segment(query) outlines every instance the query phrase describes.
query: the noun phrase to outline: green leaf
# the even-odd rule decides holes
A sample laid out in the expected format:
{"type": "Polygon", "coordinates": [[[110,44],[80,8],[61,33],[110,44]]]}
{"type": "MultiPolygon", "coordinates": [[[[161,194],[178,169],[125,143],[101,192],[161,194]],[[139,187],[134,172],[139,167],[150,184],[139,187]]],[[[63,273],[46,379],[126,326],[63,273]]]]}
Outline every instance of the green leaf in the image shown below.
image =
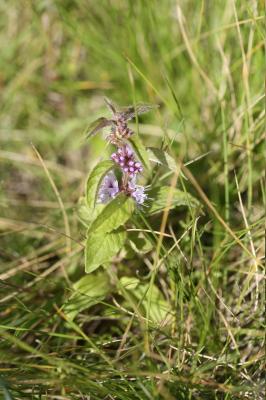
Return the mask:
{"type": "Polygon", "coordinates": [[[114,163],[110,160],[106,160],[97,164],[92,171],[89,176],[87,180],[86,189],[86,200],[89,211],[90,212],[94,209],[100,184],[105,175],[114,167],[114,163]]]}
{"type": "Polygon", "coordinates": [[[129,235],[129,242],[132,249],[138,254],[145,254],[152,250],[154,247],[154,245],[151,240],[147,239],[141,232],[140,234],[136,232],[130,232],[129,235]]]}
{"type": "MultiPolygon", "coordinates": [[[[137,304],[141,301],[140,309],[144,310],[146,314],[149,307],[149,316],[152,321],[159,324],[164,325],[168,324],[172,321],[171,309],[170,305],[164,298],[162,294],[156,285],[142,284],[137,278],[131,277],[122,277],[120,280],[120,284],[135,301],[137,304]]],[[[120,290],[121,294],[124,296],[127,301],[127,296],[124,295],[122,290],[120,290]]]]}
{"type": "MultiPolygon", "coordinates": [[[[166,152],[162,150],[157,148],[149,147],[147,150],[148,156],[150,161],[154,162],[163,166],[169,169],[174,172],[176,171],[178,167],[173,157],[172,157],[166,152]]],[[[179,172],[183,179],[187,180],[187,179],[181,170],[179,172]]]]}
{"type": "Polygon", "coordinates": [[[120,279],[120,283],[123,288],[127,290],[131,290],[131,291],[136,289],[139,285],[140,284],[140,280],[139,279],[134,277],[129,277],[125,276],[120,279]]]}
{"type": "Polygon", "coordinates": [[[145,167],[146,168],[150,171],[151,167],[149,159],[149,155],[146,149],[141,140],[139,135],[135,134],[129,139],[129,141],[133,148],[139,159],[145,167]]]}
{"type": "Polygon", "coordinates": [[[101,266],[111,261],[114,256],[120,251],[123,246],[126,239],[126,233],[121,227],[119,230],[103,234],[104,233],[89,233],[86,241],[85,256],[85,272],[89,274],[101,266]]]}
{"type": "Polygon", "coordinates": [[[99,271],[95,274],[87,275],[82,278],[73,285],[74,292],[66,303],[63,308],[64,313],[68,316],[69,319],[73,320],[79,312],[92,306],[98,303],[103,300],[110,293],[111,289],[110,281],[109,277],[105,271],[99,271]]]}
{"type": "Polygon", "coordinates": [[[166,152],[162,150],[157,148],[149,147],[147,150],[149,160],[166,167],[173,171],[176,171],[177,167],[175,160],[166,152]]]}
{"type": "Polygon", "coordinates": [[[103,117],[101,117],[91,123],[86,129],[85,132],[86,138],[88,138],[94,135],[99,131],[105,127],[112,125],[112,121],[109,120],[103,117]]]}
{"type": "Polygon", "coordinates": [[[87,205],[87,203],[85,197],[81,197],[79,200],[77,208],[77,214],[79,219],[82,223],[84,225],[88,228],[92,222],[99,214],[103,209],[104,208],[104,204],[96,204],[93,210],[90,210],[87,205]]]}
{"type": "Polygon", "coordinates": [[[191,195],[176,188],[173,189],[167,186],[162,186],[153,189],[149,192],[150,202],[146,211],[149,215],[155,214],[164,210],[167,205],[170,190],[173,190],[171,203],[170,206],[170,210],[178,206],[188,206],[195,207],[199,205],[199,202],[191,195]]]}
{"type": "Polygon", "coordinates": [[[102,211],[98,216],[93,222],[90,227],[89,232],[94,232],[107,233],[117,229],[122,225],[129,219],[133,212],[135,208],[135,204],[134,200],[130,197],[126,196],[125,194],[121,193],[106,205],[102,211]]]}

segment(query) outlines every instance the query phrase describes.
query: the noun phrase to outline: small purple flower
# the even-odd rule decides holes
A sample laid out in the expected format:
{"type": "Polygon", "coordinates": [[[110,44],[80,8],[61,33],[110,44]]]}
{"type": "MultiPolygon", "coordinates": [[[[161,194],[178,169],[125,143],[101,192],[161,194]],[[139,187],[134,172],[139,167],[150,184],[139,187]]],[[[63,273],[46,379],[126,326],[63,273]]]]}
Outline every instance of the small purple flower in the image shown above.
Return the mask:
{"type": "Polygon", "coordinates": [[[132,192],[131,196],[135,199],[138,204],[143,204],[147,198],[147,195],[145,193],[145,188],[142,186],[138,185],[135,190],[136,191],[132,192]]]}
{"type": "Polygon", "coordinates": [[[116,196],[119,191],[119,187],[118,182],[113,172],[109,172],[104,178],[99,190],[98,198],[101,203],[105,203],[112,199],[116,196]]]}
{"type": "Polygon", "coordinates": [[[112,160],[118,164],[122,169],[125,173],[128,173],[129,177],[133,178],[135,175],[143,170],[142,166],[140,162],[135,161],[135,157],[133,152],[131,148],[127,145],[124,145],[117,150],[117,152],[112,154],[111,156],[112,160]]]}
{"type": "Polygon", "coordinates": [[[131,197],[133,197],[138,204],[143,204],[147,198],[148,197],[145,193],[145,189],[144,187],[140,185],[136,185],[136,177],[135,177],[130,181],[128,183],[128,189],[130,193],[131,197]]]}

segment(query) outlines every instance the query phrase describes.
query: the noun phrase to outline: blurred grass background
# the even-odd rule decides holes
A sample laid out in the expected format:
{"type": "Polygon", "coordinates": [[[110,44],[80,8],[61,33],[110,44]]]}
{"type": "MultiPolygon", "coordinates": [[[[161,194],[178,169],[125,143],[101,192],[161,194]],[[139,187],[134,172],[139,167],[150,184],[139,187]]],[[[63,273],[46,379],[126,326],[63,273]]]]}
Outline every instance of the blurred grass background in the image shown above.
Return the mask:
{"type": "MultiPolygon", "coordinates": [[[[264,94],[262,74],[265,69],[264,42],[264,1],[204,0],[172,1],[123,0],[22,1],[10,0],[0,2],[0,89],[0,286],[1,290],[0,309],[1,322],[0,385],[5,399],[90,399],[205,399],[262,398],[263,282],[262,270],[265,195],[264,94]],[[181,248],[189,256],[199,290],[192,295],[186,294],[187,270],[179,271],[178,300],[173,306],[177,315],[178,332],[175,338],[156,330],[149,335],[158,345],[154,357],[143,354],[143,333],[137,322],[130,332],[133,341],[124,356],[108,365],[101,354],[112,355],[127,326],[124,322],[102,316],[108,305],[100,305],[80,316],[74,328],[67,325],[54,307],[63,305],[71,290],[71,284],[84,274],[82,247],[76,243],[71,254],[66,253],[62,213],[48,176],[33,147],[38,150],[59,192],[67,212],[72,238],[78,242],[83,240],[85,232],[78,221],[76,209],[89,169],[106,153],[106,145],[100,136],[86,143],[83,132],[89,122],[101,115],[108,115],[103,102],[103,96],[109,96],[121,105],[131,104],[134,100],[160,104],[159,110],[140,118],[139,131],[145,144],[159,146],[166,136],[174,139],[171,153],[187,162],[210,151],[207,156],[191,165],[191,171],[215,208],[237,233],[244,246],[257,258],[256,263],[231,239],[213,216],[207,213],[199,222],[192,216],[193,234],[187,236],[181,248]],[[89,335],[101,352],[96,354],[79,329],[89,335]],[[212,267],[211,275],[204,273],[212,267]]],[[[177,212],[171,214],[171,224],[183,218],[177,212]]],[[[137,256],[133,268],[142,268],[137,256]]],[[[184,228],[189,225],[189,220],[183,220],[184,228]]],[[[189,183],[186,188],[196,195],[189,183]]],[[[167,279],[163,271],[160,280],[167,279]]]]}

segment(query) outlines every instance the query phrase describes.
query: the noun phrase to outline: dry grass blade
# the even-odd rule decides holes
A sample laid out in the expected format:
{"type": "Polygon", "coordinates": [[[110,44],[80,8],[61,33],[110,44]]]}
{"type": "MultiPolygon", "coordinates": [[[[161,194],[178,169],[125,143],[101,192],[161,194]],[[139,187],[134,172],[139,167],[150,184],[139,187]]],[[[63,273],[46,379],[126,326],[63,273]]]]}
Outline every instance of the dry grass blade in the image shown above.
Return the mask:
{"type": "MultiPolygon", "coordinates": [[[[232,230],[226,223],[211,203],[208,198],[199,185],[190,171],[183,165],[181,168],[185,175],[190,181],[197,191],[204,202],[214,215],[221,224],[232,237],[241,248],[253,259],[254,259],[254,255],[250,252],[242,242],[232,230]]],[[[255,258],[257,263],[262,266],[262,264],[255,258]]]]}
{"type": "Polygon", "coordinates": [[[71,238],[70,240],[71,234],[70,227],[66,211],[65,210],[64,204],[61,197],[59,192],[51,175],[48,169],[45,164],[43,159],[38,151],[34,145],[32,143],[32,147],[38,158],[43,168],[52,188],[55,194],[59,204],[62,214],[64,222],[65,227],[66,239],[66,247],[68,252],[71,252],[71,238]]]}

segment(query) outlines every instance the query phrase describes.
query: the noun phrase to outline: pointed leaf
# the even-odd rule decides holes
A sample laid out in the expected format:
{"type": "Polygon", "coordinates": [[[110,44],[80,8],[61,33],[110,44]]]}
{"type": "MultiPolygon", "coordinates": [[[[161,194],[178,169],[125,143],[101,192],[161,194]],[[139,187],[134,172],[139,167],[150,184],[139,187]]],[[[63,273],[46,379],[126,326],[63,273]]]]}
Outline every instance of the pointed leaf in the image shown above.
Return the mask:
{"type": "Polygon", "coordinates": [[[100,204],[100,203],[95,205],[94,209],[90,209],[87,204],[85,197],[81,197],[79,200],[77,208],[77,214],[79,219],[83,225],[84,225],[88,228],[91,224],[94,219],[98,216],[103,209],[104,208],[104,204],[100,204]]]}
{"type": "Polygon", "coordinates": [[[112,121],[109,120],[103,117],[101,117],[91,123],[86,129],[85,134],[86,134],[86,138],[88,138],[94,135],[99,131],[105,127],[112,125],[112,121]]]}
{"type": "Polygon", "coordinates": [[[128,120],[129,120],[136,117],[136,115],[140,115],[148,112],[159,107],[159,105],[157,104],[150,104],[138,103],[138,104],[126,107],[121,109],[120,114],[121,114],[128,120]]]}
{"type": "MultiPolygon", "coordinates": [[[[147,209],[147,213],[151,215],[160,212],[165,209],[166,206],[168,206],[168,199],[170,195],[169,193],[172,188],[165,186],[161,186],[163,187],[158,187],[150,191],[149,194],[150,201],[147,209]]],[[[195,207],[199,205],[199,202],[191,195],[176,188],[173,189],[171,205],[170,203],[170,210],[178,206],[188,206],[195,207]]]]}
{"type": "Polygon", "coordinates": [[[114,167],[114,163],[110,160],[106,160],[97,164],[92,171],[89,176],[87,180],[86,189],[86,200],[89,211],[91,213],[94,208],[96,203],[98,191],[102,180],[107,173],[114,167]]]}
{"type": "Polygon", "coordinates": [[[160,164],[168,168],[173,171],[176,171],[177,167],[177,165],[174,159],[166,152],[160,149],[151,147],[147,149],[148,156],[150,161],[160,164]]]}
{"type": "Polygon", "coordinates": [[[154,247],[154,243],[143,235],[136,232],[130,232],[129,235],[129,243],[134,252],[138,254],[145,254],[151,251],[154,247]]]}
{"type": "Polygon", "coordinates": [[[119,230],[103,234],[104,233],[89,233],[86,241],[85,256],[85,272],[89,274],[101,266],[111,261],[114,256],[120,251],[123,246],[126,239],[126,233],[123,229],[119,229],[119,230]]]}
{"type": "Polygon", "coordinates": [[[82,278],[73,285],[74,292],[66,303],[63,308],[64,313],[68,316],[69,319],[73,320],[78,313],[98,303],[103,300],[110,293],[111,289],[110,280],[108,274],[104,271],[99,271],[95,274],[87,275],[82,278]]]}
{"type": "MultiPolygon", "coordinates": [[[[176,162],[173,157],[172,157],[166,152],[162,150],[157,148],[149,147],[147,150],[149,160],[158,164],[162,165],[175,172],[177,170],[177,166],[176,162]]],[[[181,170],[179,172],[183,179],[187,180],[186,176],[185,176],[181,170]]]]}
{"type": "MultiPolygon", "coordinates": [[[[129,295],[136,299],[136,303],[139,303],[141,300],[140,309],[144,310],[146,314],[149,308],[149,315],[150,319],[156,323],[165,325],[170,323],[172,319],[171,310],[170,304],[165,300],[162,294],[156,285],[142,284],[137,278],[131,277],[122,277],[120,280],[120,285],[127,291],[129,295]]],[[[122,296],[124,291],[120,290],[122,296]]],[[[126,295],[125,298],[127,300],[126,295]]]]}
{"type": "Polygon", "coordinates": [[[106,233],[115,230],[125,223],[131,216],[135,208],[135,204],[134,200],[130,197],[126,196],[122,193],[121,193],[108,203],[102,211],[93,222],[90,227],[89,232],[106,233]]]}
{"type": "Polygon", "coordinates": [[[109,109],[113,114],[114,116],[116,113],[116,109],[114,104],[113,101],[112,102],[109,98],[105,97],[104,100],[106,104],[109,109]]]}

